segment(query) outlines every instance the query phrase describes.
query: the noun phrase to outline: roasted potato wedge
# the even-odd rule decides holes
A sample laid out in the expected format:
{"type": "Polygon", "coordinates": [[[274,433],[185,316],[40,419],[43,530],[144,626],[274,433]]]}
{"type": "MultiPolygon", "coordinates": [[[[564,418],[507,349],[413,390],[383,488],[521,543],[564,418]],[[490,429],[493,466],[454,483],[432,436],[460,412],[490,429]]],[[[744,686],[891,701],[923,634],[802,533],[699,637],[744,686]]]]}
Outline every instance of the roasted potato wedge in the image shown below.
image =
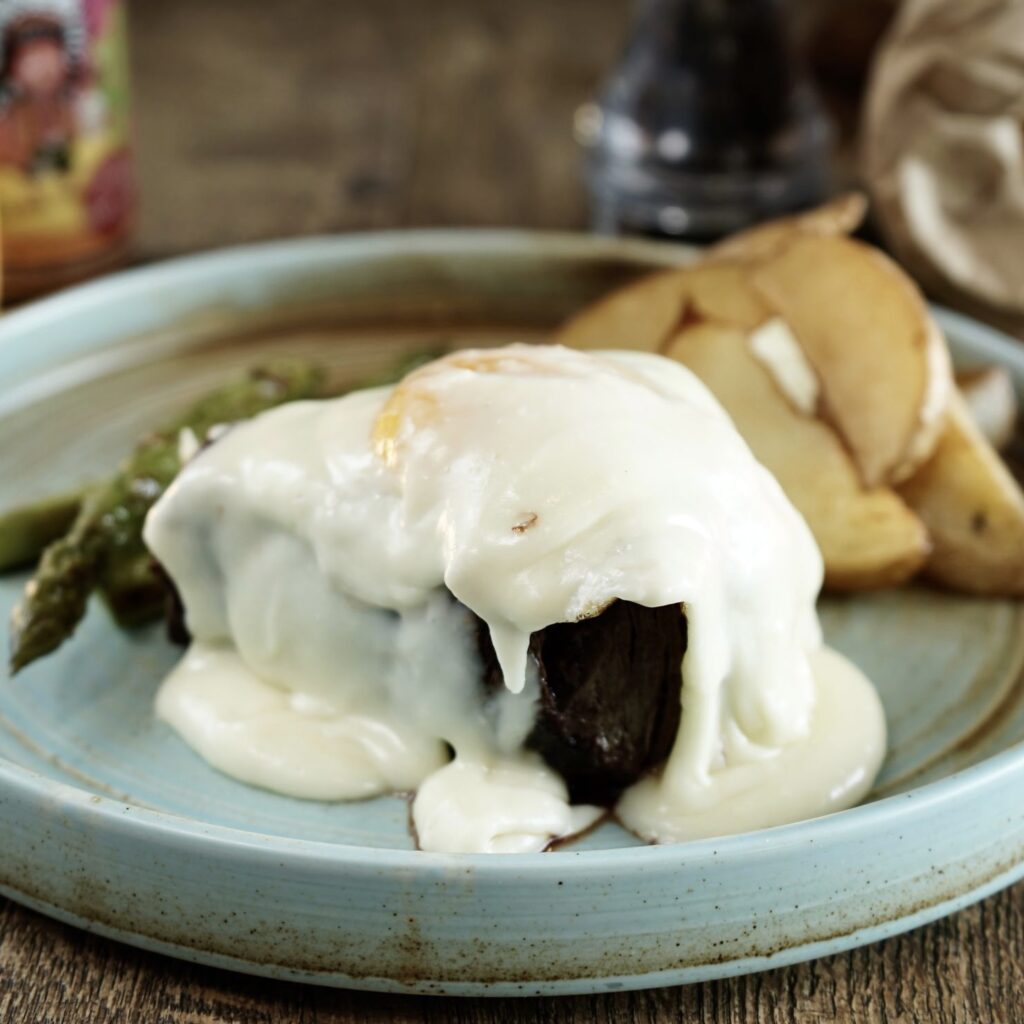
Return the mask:
{"type": "Polygon", "coordinates": [[[907,478],[934,450],[943,427],[946,404],[953,385],[948,349],[920,294],[908,277],[881,252],[852,239],[797,233],[752,269],[752,283],[766,303],[788,323],[822,382],[822,411],[844,438],[868,488],[907,478]]]}
{"type": "Polygon", "coordinates": [[[730,236],[707,250],[706,256],[710,258],[746,259],[759,259],[769,256],[783,244],[798,234],[834,236],[851,234],[861,225],[867,210],[867,200],[862,193],[852,192],[843,195],[817,208],[788,217],[771,220],[730,236]]]}
{"type": "Polygon", "coordinates": [[[653,352],[658,352],[681,322],[688,299],[687,278],[690,272],[688,267],[661,271],[620,288],[589,306],[564,324],[553,339],[557,343],[580,349],[627,348],[653,352]]]}
{"type": "Polygon", "coordinates": [[[900,493],[925,523],[934,547],[925,570],[929,578],[955,589],[982,594],[1024,596],[1024,493],[973,420],[963,399],[955,394],[949,404],[945,430],[931,459],[900,487],[900,493]]]}
{"type": "Polygon", "coordinates": [[[687,267],[687,292],[689,299],[687,320],[691,322],[709,321],[751,330],[772,318],[772,311],[752,287],[747,265],[739,262],[702,262],[687,267]]]}
{"type": "Polygon", "coordinates": [[[658,273],[630,284],[588,307],[565,323],[553,338],[555,342],[579,349],[623,348],[660,352],[680,327],[689,322],[713,320],[750,329],[770,317],[770,311],[751,286],[746,264],[727,262],[701,262],[658,273]]]}
{"type": "Polygon", "coordinates": [[[797,411],[777,387],[769,371],[752,355],[748,331],[713,323],[698,323],[680,330],[665,348],[665,354],[690,367],[710,388],[733,419],[759,461],[774,474],[792,502],[805,517],[821,549],[825,562],[827,586],[843,590],[880,587],[902,583],[920,568],[929,552],[928,536],[920,520],[894,492],[886,488],[866,489],[845,447],[831,426],[797,411]]]}
{"type": "Polygon", "coordinates": [[[860,197],[851,196],[819,211],[752,229],[748,244],[717,248],[712,258],[638,281],[594,304],[567,322],[554,340],[578,348],[626,347],[661,352],[677,328],[706,320],[753,329],[777,316],[788,323],[822,385],[820,414],[833,423],[848,446],[868,488],[905,479],[934,452],[943,425],[945,406],[953,384],[947,345],[914,284],[895,264],[875,249],[835,233],[856,224],[863,211],[860,197]]]}

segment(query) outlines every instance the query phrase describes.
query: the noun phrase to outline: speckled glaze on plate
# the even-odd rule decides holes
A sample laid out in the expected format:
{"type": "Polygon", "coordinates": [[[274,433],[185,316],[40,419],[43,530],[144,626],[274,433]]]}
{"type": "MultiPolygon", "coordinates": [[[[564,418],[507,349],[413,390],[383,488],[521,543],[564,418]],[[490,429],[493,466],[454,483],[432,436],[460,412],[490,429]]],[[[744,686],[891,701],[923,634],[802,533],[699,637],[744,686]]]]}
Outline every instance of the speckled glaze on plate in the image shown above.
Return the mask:
{"type": "MultiPolygon", "coordinates": [[[[0,678],[0,892],[55,917],[146,948],[241,971],[342,986],[456,994],[578,993],[680,983],[769,968],[871,942],[954,910],[1024,875],[1024,633],[1021,605],[914,589],[822,602],[826,636],[876,680],[888,712],[892,748],[871,803],[815,821],[716,840],[653,849],[608,823],[557,854],[497,857],[429,855],[412,850],[403,800],[331,805],[290,800],[243,786],[213,772],[151,716],[153,691],[176,655],[157,630],[120,634],[95,607],[72,643],[14,680],[0,678]]],[[[686,259],[686,250],[655,244],[512,232],[425,232],[305,240],[211,254],[118,275],[10,314],[0,320],[0,507],[85,480],[109,467],[139,433],[199,390],[269,353],[313,353],[360,381],[410,349],[538,338],[571,310],[632,275],[686,259]]],[[[960,362],[1003,362],[1024,390],[1024,354],[1011,340],[944,312],[940,317],[960,362]]],[[[6,616],[25,577],[0,578],[0,614],[6,616]]]]}

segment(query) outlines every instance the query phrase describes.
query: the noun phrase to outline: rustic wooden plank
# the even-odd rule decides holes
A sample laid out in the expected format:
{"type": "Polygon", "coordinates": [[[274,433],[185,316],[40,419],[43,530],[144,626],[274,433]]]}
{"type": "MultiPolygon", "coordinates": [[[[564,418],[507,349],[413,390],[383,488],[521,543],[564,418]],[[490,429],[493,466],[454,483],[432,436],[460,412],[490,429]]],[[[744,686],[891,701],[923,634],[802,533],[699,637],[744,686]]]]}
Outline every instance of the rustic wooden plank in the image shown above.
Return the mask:
{"type": "Polygon", "coordinates": [[[586,217],[577,151],[571,137],[572,111],[589,95],[621,44],[628,8],[623,1],[507,4],[501,0],[433,0],[428,4],[375,0],[372,14],[357,0],[266,0],[258,5],[232,0],[212,4],[189,1],[134,7],[133,38],[139,162],[143,201],[141,248],[146,255],[161,255],[262,238],[380,227],[493,224],[552,228],[583,227],[586,217]]]}
{"type": "MultiPolygon", "coordinates": [[[[501,224],[550,228],[582,227],[586,219],[577,155],[569,134],[572,111],[589,93],[620,45],[629,0],[429,0],[374,0],[372,5],[351,0],[180,0],[132,5],[143,210],[141,252],[151,257],[261,238],[382,227],[501,224]]],[[[229,1022],[328,1024],[355,1021],[545,1022],[559,1024],[685,1020],[710,1024],[790,1024],[844,1020],[871,1022],[1013,1022],[1024,1018],[1024,883],[942,922],[868,948],[787,969],[705,985],[613,996],[513,1001],[423,999],[343,992],[254,979],[173,961],[90,936],[0,900],[0,1022],[222,1024],[229,1022]]]]}

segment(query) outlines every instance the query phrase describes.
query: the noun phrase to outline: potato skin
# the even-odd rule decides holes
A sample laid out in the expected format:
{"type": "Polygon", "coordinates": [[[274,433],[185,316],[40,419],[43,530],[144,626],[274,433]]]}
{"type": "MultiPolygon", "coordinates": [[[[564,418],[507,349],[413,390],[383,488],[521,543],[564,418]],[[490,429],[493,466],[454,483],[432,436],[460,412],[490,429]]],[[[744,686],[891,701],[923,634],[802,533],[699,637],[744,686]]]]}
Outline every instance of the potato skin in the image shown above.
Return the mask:
{"type": "Polygon", "coordinates": [[[932,458],[901,486],[900,493],[926,525],[934,547],[924,572],[931,581],[955,590],[989,596],[1024,597],[1024,492],[974,421],[964,400],[956,394],[950,404],[946,429],[932,458]]]}

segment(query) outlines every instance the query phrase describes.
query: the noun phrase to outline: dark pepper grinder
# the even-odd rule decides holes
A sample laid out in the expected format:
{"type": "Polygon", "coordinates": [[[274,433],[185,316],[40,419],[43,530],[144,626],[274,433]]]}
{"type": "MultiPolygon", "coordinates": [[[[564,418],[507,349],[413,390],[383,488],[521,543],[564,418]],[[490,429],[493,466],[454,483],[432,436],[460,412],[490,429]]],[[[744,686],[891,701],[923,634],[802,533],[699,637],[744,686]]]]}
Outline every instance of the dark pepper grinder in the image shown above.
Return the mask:
{"type": "Polygon", "coordinates": [[[606,233],[644,233],[706,242],[763,219],[815,204],[827,195],[831,130],[812,87],[797,62],[784,0],[640,0],[632,34],[620,63],[606,83],[598,103],[586,104],[576,115],[576,133],[586,152],[586,179],[591,196],[594,229],[606,233]]]}

